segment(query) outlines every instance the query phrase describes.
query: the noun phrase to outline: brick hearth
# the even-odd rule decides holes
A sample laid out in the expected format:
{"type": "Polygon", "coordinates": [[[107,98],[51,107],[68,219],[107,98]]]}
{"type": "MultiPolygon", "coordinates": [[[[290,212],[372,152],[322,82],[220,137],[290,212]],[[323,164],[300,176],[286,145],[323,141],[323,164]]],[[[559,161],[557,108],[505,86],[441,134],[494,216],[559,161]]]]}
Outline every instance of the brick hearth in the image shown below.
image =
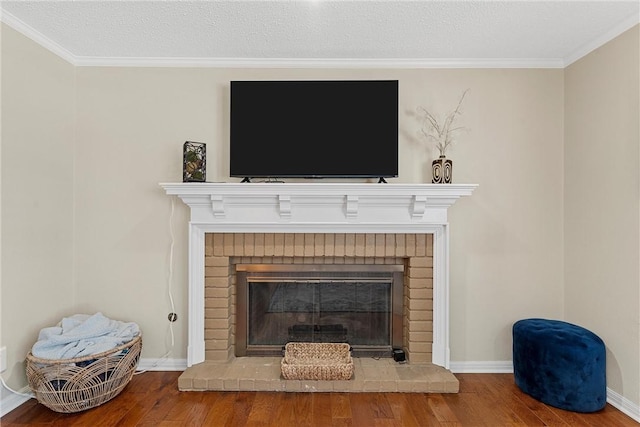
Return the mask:
{"type": "Polygon", "coordinates": [[[458,382],[446,369],[431,364],[432,356],[431,350],[433,335],[433,238],[432,234],[276,233],[206,233],[205,241],[205,362],[189,369],[180,379],[180,390],[216,389],[221,390],[241,390],[262,389],[288,391],[392,391],[457,392],[458,382]],[[354,381],[320,385],[316,382],[290,382],[279,378],[279,358],[267,357],[235,357],[235,264],[269,264],[385,264],[404,265],[403,332],[403,346],[409,363],[397,364],[392,359],[378,360],[370,358],[356,359],[354,381]]]}

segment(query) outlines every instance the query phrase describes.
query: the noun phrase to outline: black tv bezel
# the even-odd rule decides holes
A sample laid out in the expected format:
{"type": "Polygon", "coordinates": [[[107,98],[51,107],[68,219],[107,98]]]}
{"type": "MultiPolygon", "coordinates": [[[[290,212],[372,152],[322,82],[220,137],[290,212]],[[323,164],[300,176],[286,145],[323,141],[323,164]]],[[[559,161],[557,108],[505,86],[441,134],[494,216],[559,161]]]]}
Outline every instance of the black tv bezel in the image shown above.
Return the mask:
{"type": "Polygon", "coordinates": [[[372,173],[360,174],[284,174],[272,175],[262,174],[252,175],[232,173],[231,168],[231,146],[233,139],[233,127],[230,123],[230,150],[229,166],[230,166],[229,176],[233,178],[243,178],[243,182],[248,182],[252,179],[278,180],[282,178],[321,179],[362,179],[379,178],[380,182],[384,182],[384,178],[395,178],[399,176],[399,80],[395,79],[303,79],[299,80],[230,80],[230,95],[229,99],[230,111],[230,122],[233,120],[232,113],[232,105],[233,101],[232,90],[233,82],[243,83],[247,82],[254,83],[302,83],[309,82],[332,83],[357,83],[361,82],[372,83],[380,82],[389,83],[395,83],[396,87],[396,109],[397,113],[396,118],[395,159],[395,172],[379,174],[372,173]]]}

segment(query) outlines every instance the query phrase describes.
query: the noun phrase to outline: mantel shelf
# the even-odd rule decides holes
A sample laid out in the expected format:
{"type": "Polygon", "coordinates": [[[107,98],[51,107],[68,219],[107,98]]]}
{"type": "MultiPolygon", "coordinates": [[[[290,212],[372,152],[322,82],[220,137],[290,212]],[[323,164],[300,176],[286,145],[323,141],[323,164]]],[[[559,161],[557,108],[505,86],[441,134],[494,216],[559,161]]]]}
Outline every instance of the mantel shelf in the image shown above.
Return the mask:
{"type": "Polygon", "coordinates": [[[315,227],[313,231],[319,231],[332,225],[349,224],[378,224],[382,227],[424,224],[445,224],[447,220],[447,209],[461,197],[471,195],[477,184],[416,184],[350,183],[161,183],[167,194],[179,196],[191,209],[191,222],[212,225],[250,224],[250,228],[243,231],[257,231],[256,227],[262,225],[266,231],[277,231],[283,228],[277,224],[304,224],[315,227]]]}

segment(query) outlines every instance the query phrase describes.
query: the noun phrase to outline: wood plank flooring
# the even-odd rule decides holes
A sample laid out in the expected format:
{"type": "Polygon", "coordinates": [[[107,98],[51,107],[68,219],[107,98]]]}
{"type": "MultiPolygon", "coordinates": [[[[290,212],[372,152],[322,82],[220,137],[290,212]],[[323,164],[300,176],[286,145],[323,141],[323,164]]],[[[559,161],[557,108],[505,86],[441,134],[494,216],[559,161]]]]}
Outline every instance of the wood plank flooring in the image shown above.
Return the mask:
{"type": "Polygon", "coordinates": [[[639,426],[635,421],[610,405],[597,413],[583,414],[561,410],[544,404],[523,393],[515,386],[512,374],[455,374],[460,382],[460,393],[329,393],[253,392],[249,391],[233,392],[206,391],[200,392],[179,392],[177,383],[180,372],[147,372],[135,376],[123,392],[112,400],[96,408],[73,414],[62,414],[54,412],[32,399],[0,419],[1,427],[24,426],[85,426],[89,427],[132,426],[172,427],[177,426],[320,426],[380,427],[393,426],[471,426],[475,427],[522,426],[581,426],[592,427],[639,426]]]}

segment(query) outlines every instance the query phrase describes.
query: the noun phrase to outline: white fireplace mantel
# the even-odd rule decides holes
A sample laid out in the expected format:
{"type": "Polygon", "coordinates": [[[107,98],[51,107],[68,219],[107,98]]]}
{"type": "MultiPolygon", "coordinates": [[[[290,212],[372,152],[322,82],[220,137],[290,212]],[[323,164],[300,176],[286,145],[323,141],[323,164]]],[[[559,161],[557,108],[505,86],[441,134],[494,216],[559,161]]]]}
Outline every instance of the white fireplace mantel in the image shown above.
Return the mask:
{"type": "Polygon", "coordinates": [[[190,207],[189,237],[188,332],[188,366],[205,361],[204,332],[204,237],[205,233],[410,233],[434,234],[433,346],[432,351],[434,364],[449,368],[449,241],[447,210],[461,197],[471,195],[477,184],[400,184],[378,183],[314,183],[161,183],[167,194],[177,196],[190,207]]]}

